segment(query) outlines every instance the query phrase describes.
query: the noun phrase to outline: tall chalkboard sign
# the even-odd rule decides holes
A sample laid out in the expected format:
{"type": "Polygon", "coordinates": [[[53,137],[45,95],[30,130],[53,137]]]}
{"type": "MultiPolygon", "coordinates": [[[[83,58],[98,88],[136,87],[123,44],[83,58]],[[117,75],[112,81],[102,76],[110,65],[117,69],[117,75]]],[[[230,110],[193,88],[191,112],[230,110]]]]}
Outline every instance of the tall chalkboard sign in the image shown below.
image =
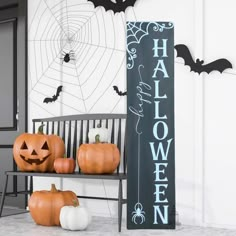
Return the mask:
{"type": "Polygon", "coordinates": [[[127,128],[128,179],[127,184],[127,229],[175,229],[175,151],[174,128],[174,28],[172,23],[168,22],[127,22],[127,115],[128,113],[127,128]]]}

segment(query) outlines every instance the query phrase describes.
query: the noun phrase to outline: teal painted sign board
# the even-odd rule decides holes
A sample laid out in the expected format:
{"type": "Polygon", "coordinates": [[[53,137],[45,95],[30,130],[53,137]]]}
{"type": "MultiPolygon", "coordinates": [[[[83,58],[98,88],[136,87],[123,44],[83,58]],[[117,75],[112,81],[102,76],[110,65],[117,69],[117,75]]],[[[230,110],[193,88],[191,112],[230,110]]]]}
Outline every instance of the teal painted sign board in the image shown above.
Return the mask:
{"type": "Polygon", "coordinates": [[[175,229],[175,160],[174,105],[174,25],[170,22],[127,22],[127,155],[128,159],[127,164],[127,229],[175,229]]]}

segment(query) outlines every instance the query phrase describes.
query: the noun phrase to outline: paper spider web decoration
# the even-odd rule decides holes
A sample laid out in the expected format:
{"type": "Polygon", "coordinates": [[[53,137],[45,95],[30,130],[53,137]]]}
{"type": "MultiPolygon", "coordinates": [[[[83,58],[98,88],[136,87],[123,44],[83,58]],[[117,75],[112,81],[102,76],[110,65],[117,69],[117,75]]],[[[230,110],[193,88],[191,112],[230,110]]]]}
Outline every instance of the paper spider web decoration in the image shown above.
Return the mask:
{"type": "Polygon", "coordinates": [[[63,114],[71,114],[101,112],[112,112],[117,111],[124,106],[124,100],[116,95],[112,87],[113,83],[123,88],[125,87],[125,22],[124,17],[121,13],[116,16],[111,12],[107,12],[102,8],[95,9],[92,3],[85,0],[37,0],[29,3],[28,36],[28,45],[29,51],[28,58],[29,98],[32,106],[37,108],[38,113],[43,112],[50,116],[59,115],[60,107],[63,107],[63,114]],[[49,97],[53,95],[60,84],[64,87],[59,99],[55,103],[43,104],[42,102],[45,97],[49,97]],[[63,57],[72,50],[74,59],[63,61],[63,57]]]}

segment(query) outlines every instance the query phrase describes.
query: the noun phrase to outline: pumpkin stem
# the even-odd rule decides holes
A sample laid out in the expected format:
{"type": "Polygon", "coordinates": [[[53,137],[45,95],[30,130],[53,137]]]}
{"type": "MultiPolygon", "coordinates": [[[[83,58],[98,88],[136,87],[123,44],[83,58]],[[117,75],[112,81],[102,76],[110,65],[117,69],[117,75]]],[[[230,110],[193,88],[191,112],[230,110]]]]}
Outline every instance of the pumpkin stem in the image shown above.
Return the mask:
{"type": "Polygon", "coordinates": [[[100,135],[98,133],[95,137],[95,143],[100,143],[100,135]]]}
{"type": "Polygon", "coordinates": [[[75,207],[79,206],[79,204],[77,200],[78,199],[74,199],[72,200],[73,204],[74,208],[75,207]]]}
{"type": "Polygon", "coordinates": [[[51,184],[51,192],[58,192],[58,190],[56,188],[55,184],[51,184]]]}
{"type": "Polygon", "coordinates": [[[41,124],[38,129],[38,134],[42,134],[43,135],[44,134],[43,129],[44,124],[41,124]]]}

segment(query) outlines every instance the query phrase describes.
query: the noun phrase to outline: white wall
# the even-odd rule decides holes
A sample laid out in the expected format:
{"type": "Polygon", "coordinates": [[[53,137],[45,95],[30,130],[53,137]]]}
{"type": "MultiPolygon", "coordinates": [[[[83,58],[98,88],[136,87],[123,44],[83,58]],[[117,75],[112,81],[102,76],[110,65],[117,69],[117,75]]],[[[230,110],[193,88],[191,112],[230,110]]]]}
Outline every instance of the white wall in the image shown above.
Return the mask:
{"type": "MultiPolygon", "coordinates": [[[[236,119],[236,107],[234,103],[236,99],[236,69],[227,69],[222,74],[216,71],[209,74],[203,73],[199,75],[190,71],[189,66],[184,66],[182,58],[175,58],[175,123],[176,135],[175,139],[176,149],[176,186],[177,210],[182,224],[204,225],[236,228],[235,216],[236,210],[236,192],[233,181],[236,177],[235,164],[236,151],[235,147],[236,119]]],[[[175,44],[186,44],[190,49],[194,57],[203,59],[207,62],[223,57],[231,61],[234,67],[236,63],[236,35],[234,29],[236,2],[232,0],[181,0],[177,1],[173,0],[137,0],[135,7],[127,9],[126,16],[117,13],[114,19],[114,27],[118,27],[110,40],[117,43],[121,53],[117,53],[116,57],[119,62],[120,67],[114,80],[109,80],[112,71],[103,75],[103,84],[116,83],[125,88],[125,62],[121,60],[125,54],[124,34],[125,20],[150,21],[172,21],[175,26],[175,44]]],[[[109,181],[82,181],[58,179],[54,181],[62,189],[71,189],[80,194],[90,194],[95,193],[101,196],[117,197],[117,191],[115,184],[109,181]]],[[[44,97],[32,91],[37,80],[31,70],[29,74],[29,118],[71,113],[76,112],[63,105],[67,103],[64,96],[60,102],[53,105],[38,104],[36,99],[44,97]]],[[[94,215],[117,216],[117,203],[102,201],[86,201],[81,199],[82,203],[86,204],[94,215]]],[[[101,112],[105,110],[111,112],[124,112],[126,108],[125,100],[118,100],[111,90],[106,90],[105,101],[108,97],[112,104],[119,104],[104,107],[100,104],[96,108],[95,112],[101,112]]],[[[49,189],[48,180],[35,178],[35,189],[49,189]]],[[[29,20],[33,19],[37,4],[32,1],[29,5],[29,20]]],[[[35,48],[29,46],[29,62],[35,59],[35,48]]],[[[103,16],[107,17],[107,20],[111,20],[111,12],[102,12],[103,16]]],[[[66,87],[65,76],[61,80],[66,87]]],[[[48,94],[43,86],[44,95],[48,94]]],[[[33,32],[29,30],[29,39],[33,32]]],[[[92,6],[88,7],[92,12],[92,6]]],[[[100,8],[95,11],[102,11],[100,8]]]]}
{"type": "MultiPolygon", "coordinates": [[[[204,86],[205,90],[204,97],[204,118],[205,123],[204,136],[204,170],[205,174],[204,183],[204,219],[207,224],[214,225],[222,225],[235,228],[235,220],[233,219],[236,211],[236,205],[234,201],[236,197],[236,192],[234,186],[234,179],[236,178],[235,165],[235,159],[236,153],[235,149],[236,117],[236,107],[235,109],[236,94],[234,88],[236,85],[236,72],[233,68],[222,75],[215,73],[205,80],[204,86]]],[[[217,58],[218,54],[227,57],[232,63],[234,69],[236,65],[236,59],[235,55],[236,47],[235,43],[236,35],[234,31],[231,27],[231,22],[235,20],[235,14],[234,10],[236,6],[236,2],[227,0],[225,1],[216,1],[208,0],[205,5],[205,11],[204,50],[206,60],[211,58],[217,58]]]]}

